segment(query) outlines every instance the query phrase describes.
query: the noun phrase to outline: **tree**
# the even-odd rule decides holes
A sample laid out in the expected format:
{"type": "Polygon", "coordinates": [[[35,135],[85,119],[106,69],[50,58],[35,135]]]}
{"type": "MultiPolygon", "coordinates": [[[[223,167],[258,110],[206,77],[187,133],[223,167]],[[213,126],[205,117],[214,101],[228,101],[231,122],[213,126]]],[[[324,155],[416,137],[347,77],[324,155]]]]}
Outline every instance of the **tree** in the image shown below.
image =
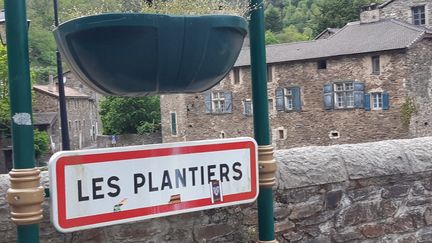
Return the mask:
{"type": "Polygon", "coordinates": [[[273,31],[271,32],[277,33],[281,31],[283,27],[282,18],[281,20],[281,15],[277,8],[276,8],[271,5],[270,5],[268,9],[265,12],[265,29],[268,30],[273,31]]]}
{"type": "Polygon", "coordinates": [[[268,29],[265,33],[265,43],[268,44],[278,44],[279,42],[275,35],[274,34],[274,33],[269,30],[268,29]]]}
{"type": "Polygon", "coordinates": [[[358,20],[359,19],[360,9],[361,7],[377,2],[381,2],[383,1],[371,0],[318,0],[317,5],[319,11],[315,15],[313,20],[317,25],[316,33],[320,33],[322,31],[327,28],[339,28],[345,25],[346,23],[358,20]]]}
{"type": "MultiPolygon", "coordinates": [[[[0,136],[9,136],[11,132],[11,114],[9,93],[9,89],[7,63],[7,55],[6,48],[2,45],[0,45],[0,132],[0,136]]],[[[35,156],[38,157],[43,154],[47,152],[49,147],[49,137],[47,133],[43,131],[39,131],[35,129],[34,132],[34,136],[35,156]]]]}
{"type": "Polygon", "coordinates": [[[103,126],[104,134],[118,134],[116,135],[132,133],[133,134],[138,133],[144,133],[154,131],[160,129],[160,123],[161,119],[160,112],[160,104],[159,97],[153,96],[154,97],[147,96],[149,97],[108,97],[102,100],[100,113],[103,126]]]}

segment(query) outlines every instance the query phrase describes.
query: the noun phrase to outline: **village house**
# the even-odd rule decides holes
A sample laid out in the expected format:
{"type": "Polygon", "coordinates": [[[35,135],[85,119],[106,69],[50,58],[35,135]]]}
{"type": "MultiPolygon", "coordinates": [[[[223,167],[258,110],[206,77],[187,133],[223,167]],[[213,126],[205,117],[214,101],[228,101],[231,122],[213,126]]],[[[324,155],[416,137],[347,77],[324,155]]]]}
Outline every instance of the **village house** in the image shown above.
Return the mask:
{"type": "MultiPolygon", "coordinates": [[[[65,84],[66,107],[67,113],[70,144],[72,150],[80,149],[96,145],[96,137],[99,133],[100,126],[101,122],[98,113],[98,102],[101,96],[79,82],[71,72],[66,72],[64,76],[65,84]]],[[[58,85],[51,80],[48,85],[34,85],[35,102],[33,107],[35,120],[35,125],[41,130],[47,131],[50,136],[51,143],[53,151],[57,151],[61,150],[61,128],[59,106],[58,95],[58,85]]]]}
{"type": "MultiPolygon", "coordinates": [[[[349,23],[339,30],[329,29],[312,41],[272,45],[266,46],[267,66],[268,104],[272,142],[278,149],[310,145],[326,145],[348,143],[354,143],[432,135],[432,28],[432,0],[391,0],[379,5],[375,4],[362,8],[361,21],[349,23]]],[[[165,95],[161,97],[162,130],[163,142],[169,142],[247,136],[253,136],[253,112],[249,48],[243,48],[233,69],[220,83],[208,91],[197,94],[165,95]]]]}

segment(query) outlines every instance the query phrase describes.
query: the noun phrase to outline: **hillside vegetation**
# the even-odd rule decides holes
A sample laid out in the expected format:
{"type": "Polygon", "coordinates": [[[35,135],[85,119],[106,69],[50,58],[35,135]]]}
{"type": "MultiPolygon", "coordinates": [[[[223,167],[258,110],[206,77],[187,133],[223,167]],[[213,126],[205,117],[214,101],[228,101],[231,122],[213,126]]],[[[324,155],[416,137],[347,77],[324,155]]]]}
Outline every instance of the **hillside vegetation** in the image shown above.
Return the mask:
{"type": "MultiPolygon", "coordinates": [[[[311,39],[327,27],[341,27],[347,23],[358,19],[360,7],[377,1],[373,0],[270,0],[265,2],[265,12],[266,40],[268,44],[289,42],[307,40],[311,39]]],[[[56,45],[52,34],[54,18],[53,9],[53,0],[27,0],[27,11],[28,17],[31,21],[29,33],[29,42],[31,66],[35,74],[37,83],[46,83],[48,79],[48,74],[56,74],[56,62],[55,55],[56,45]]],[[[60,16],[60,22],[70,19],[72,14],[76,16],[87,14],[89,10],[98,8],[103,10],[118,9],[125,11],[136,11],[136,6],[149,1],[147,0],[59,0],[60,16]]],[[[0,0],[0,6],[3,6],[3,0],[0,0]]],[[[230,0],[233,1],[243,1],[241,0],[230,0]]]]}

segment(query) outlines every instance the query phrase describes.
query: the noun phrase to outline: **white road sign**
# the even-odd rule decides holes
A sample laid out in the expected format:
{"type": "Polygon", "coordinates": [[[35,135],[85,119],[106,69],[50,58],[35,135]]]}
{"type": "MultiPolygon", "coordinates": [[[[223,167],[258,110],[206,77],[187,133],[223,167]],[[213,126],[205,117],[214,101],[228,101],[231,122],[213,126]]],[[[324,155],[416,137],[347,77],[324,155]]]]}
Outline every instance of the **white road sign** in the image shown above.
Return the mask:
{"type": "Polygon", "coordinates": [[[59,231],[68,232],[182,213],[252,202],[256,200],[258,193],[258,179],[257,146],[254,140],[250,138],[236,138],[234,139],[211,140],[177,143],[76,151],[66,151],[53,154],[49,164],[51,197],[52,203],[52,220],[55,226],[59,231]]]}

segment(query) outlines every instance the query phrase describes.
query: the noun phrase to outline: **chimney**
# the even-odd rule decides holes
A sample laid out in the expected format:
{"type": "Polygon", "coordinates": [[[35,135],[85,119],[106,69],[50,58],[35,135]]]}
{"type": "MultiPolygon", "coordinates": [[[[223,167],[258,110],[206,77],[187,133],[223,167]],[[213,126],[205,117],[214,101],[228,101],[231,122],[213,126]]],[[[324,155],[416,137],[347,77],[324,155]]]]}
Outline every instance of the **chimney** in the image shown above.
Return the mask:
{"type": "Polygon", "coordinates": [[[48,91],[50,92],[54,92],[53,87],[54,86],[53,77],[54,76],[50,75],[49,76],[48,91]]]}
{"type": "Polygon", "coordinates": [[[362,7],[361,9],[360,18],[360,22],[363,23],[370,23],[379,21],[380,19],[379,5],[376,3],[374,3],[367,6],[362,7]]]}

